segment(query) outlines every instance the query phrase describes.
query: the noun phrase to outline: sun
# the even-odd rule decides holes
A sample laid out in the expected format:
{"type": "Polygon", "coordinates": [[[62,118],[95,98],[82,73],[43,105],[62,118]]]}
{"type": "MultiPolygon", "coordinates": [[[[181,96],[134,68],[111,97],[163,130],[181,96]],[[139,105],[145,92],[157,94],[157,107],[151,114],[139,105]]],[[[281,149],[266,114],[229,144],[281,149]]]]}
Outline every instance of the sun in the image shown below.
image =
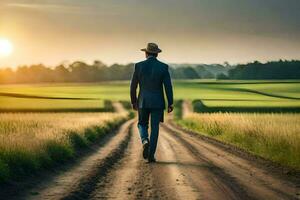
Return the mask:
{"type": "Polygon", "coordinates": [[[13,46],[11,42],[7,39],[0,38],[0,56],[4,56],[3,57],[11,55],[13,51],[13,46]]]}

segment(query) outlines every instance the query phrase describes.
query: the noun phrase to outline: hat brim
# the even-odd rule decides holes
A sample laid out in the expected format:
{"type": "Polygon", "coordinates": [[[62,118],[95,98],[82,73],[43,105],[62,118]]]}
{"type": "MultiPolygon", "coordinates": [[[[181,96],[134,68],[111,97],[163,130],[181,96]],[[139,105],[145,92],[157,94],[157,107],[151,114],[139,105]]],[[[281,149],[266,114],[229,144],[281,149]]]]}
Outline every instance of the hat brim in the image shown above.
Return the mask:
{"type": "Polygon", "coordinates": [[[160,53],[163,51],[161,49],[157,49],[157,51],[149,51],[148,49],[144,48],[140,50],[148,53],[160,53]]]}

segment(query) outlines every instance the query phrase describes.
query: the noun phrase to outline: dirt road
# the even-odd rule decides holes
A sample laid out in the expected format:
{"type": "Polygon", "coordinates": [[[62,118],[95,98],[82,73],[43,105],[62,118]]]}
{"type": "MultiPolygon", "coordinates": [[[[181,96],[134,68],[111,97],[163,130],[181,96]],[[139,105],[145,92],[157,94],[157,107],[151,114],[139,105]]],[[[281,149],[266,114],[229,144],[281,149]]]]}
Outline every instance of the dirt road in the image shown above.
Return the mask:
{"type": "Polygon", "coordinates": [[[70,169],[37,186],[21,196],[15,197],[17,199],[90,199],[187,199],[266,199],[300,199],[299,179],[288,180],[281,175],[277,175],[244,156],[240,156],[232,151],[194,135],[189,134],[168,123],[164,124],[161,128],[157,153],[157,163],[149,164],[142,159],[140,142],[135,121],[131,120],[124,124],[118,133],[92,154],[70,169]]]}

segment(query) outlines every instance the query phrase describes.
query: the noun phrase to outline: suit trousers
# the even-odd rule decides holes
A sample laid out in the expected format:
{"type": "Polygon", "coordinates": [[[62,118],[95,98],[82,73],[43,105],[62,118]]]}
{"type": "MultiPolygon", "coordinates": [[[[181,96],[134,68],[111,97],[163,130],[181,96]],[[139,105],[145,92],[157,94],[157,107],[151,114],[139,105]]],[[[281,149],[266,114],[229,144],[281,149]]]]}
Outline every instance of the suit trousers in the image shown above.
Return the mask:
{"type": "Polygon", "coordinates": [[[159,132],[159,123],[164,120],[163,119],[163,109],[151,108],[140,108],[138,111],[138,118],[139,118],[138,122],[138,126],[140,137],[142,142],[145,140],[149,140],[148,127],[149,129],[149,119],[151,116],[151,133],[150,137],[149,154],[149,158],[154,158],[155,153],[157,145],[158,138],[159,132]]]}

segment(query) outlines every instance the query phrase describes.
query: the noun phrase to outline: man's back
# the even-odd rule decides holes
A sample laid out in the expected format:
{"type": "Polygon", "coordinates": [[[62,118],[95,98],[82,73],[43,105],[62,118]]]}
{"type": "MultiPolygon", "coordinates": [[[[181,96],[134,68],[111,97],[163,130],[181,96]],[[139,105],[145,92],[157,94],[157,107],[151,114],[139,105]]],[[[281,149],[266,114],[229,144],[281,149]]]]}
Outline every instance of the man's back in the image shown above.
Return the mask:
{"type": "Polygon", "coordinates": [[[136,65],[138,72],[139,81],[140,87],[142,90],[155,91],[160,91],[162,90],[163,78],[164,75],[168,69],[167,65],[159,61],[154,57],[151,57],[146,60],[136,64],[136,65]]]}
{"type": "Polygon", "coordinates": [[[168,105],[172,105],[173,97],[172,86],[170,76],[168,69],[168,65],[163,63],[159,61],[154,57],[149,57],[147,60],[140,62],[135,65],[135,71],[132,79],[131,86],[131,99],[136,102],[136,96],[135,91],[138,84],[140,88],[139,95],[137,103],[139,108],[165,108],[165,104],[163,90],[163,84],[165,87],[166,93],[168,100],[168,105]]]}

